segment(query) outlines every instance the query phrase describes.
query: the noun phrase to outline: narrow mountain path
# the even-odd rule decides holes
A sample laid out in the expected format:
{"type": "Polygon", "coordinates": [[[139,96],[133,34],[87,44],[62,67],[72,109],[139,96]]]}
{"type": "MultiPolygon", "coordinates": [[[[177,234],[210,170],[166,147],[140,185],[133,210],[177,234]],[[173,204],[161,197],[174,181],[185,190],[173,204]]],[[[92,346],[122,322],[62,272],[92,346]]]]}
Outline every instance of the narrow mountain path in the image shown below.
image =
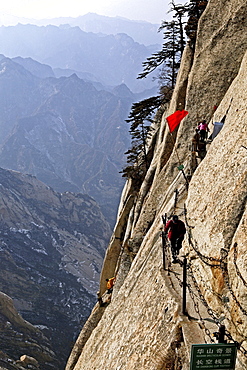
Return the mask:
{"type": "Polygon", "coordinates": [[[181,254],[178,263],[171,263],[171,255],[169,249],[167,252],[166,269],[161,269],[161,274],[163,277],[169,290],[170,294],[172,294],[178,303],[179,307],[179,311],[178,313],[185,343],[188,353],[189,353],[192,344],[205,343],[217,343],[213,333],[218,332],[218,325],[210,316],[208,311],[209,307],[206,304],[205,298],[204,301],[200,293],[192,283],[190,274],[186,267],[187,277],[186,296],[183,290],[184,269],[183,265],[185,257],[181,254]]]}

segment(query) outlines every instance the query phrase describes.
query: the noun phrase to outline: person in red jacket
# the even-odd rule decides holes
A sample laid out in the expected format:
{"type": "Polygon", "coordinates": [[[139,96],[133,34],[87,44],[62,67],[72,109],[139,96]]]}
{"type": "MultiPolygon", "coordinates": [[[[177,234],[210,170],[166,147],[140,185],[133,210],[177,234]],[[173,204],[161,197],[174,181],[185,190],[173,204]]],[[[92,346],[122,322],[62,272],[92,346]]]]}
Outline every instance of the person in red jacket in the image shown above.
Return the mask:
{"type": "Polygon", "coordinates": [[[176,258],[179,254],[179,252],[182,247],[182,241],[183,241],[186,230],[184,222],[180,220],[179,219],[177,215],[174,215],[171,220],[167,222],[164,228],[164,230],[167,235],[168,232],[168,238],[170,239],[172,255],[175,262],[176,258]]]}

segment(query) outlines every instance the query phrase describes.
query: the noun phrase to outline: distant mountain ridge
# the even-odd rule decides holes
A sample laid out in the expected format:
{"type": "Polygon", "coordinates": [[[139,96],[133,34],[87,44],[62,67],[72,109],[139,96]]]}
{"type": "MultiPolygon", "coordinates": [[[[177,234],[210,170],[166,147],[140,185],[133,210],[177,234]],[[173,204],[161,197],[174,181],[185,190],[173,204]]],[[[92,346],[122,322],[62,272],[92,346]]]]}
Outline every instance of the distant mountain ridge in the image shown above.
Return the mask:
{"type": "MultiPolygon", "coordinates": [[[[126,34],[109,35],[86,33],[79,28],[65,25],[60,27],[52,26],[43,27],[19,25],[15,27],[1,27],[0,74],[0,165],[6,169],[0,168],[0,267],[0,290],[12,298],[18,311],[44,334],[48,352],[52,352],[51,357],[44,359],[38,352],[41,370],[62,369],[71,345],[96,300],[95,292],[98,287],[99,273],[110,232],[109,221],[113,226],[120,194],[124,181],[119,173],[125,160],[124,153],[129,144],[128,126],[125,122],[132,102],[146,94],[145,89],[156,86],[150,80],[135,81],[140,65],[153,48],[139,44],[126,34]],[[4,54],[15,57],[6,58],[4,54]]],[[[10,326],[2,317],[0,312],[0,323],[2,335],[1,350],[16,360],[25,348],[26,337],[16,331],[5,330],[10,326]],[[21,347],[11,338],[18,335],[25,339],[21,347]]],[[[35,346],[28,344],[29,355],[35,355],[35,346]]]]}
{"type": "Polygon", "coordinates": [[[0,36],[1,40],[0,53],[12,58],[19,56],[25,58],[30,57],[43,64],[47,64],[53,68],[66,69],[94,75],[98,81],[105,85],[115,86],[124,83],[134,92],[141,92],[157,85],[153,80],[152,75],[145,79],[139,80],[135,79],[142,70],[142,62],[153,52],[159,50],[159,45],[147,46],[138,43],[126,34],[122,33],[115,35],[105,35],[82,31],[78,26],[74,27],[64,25],[59,27],[51,25],[38,27],[34,25],[19,25],[12,27],[0,27],[0,36]]]}
{"type": "Polygon", "coordinates": [[[36,61],[29,57],[27,58],[16,57],[12,59],[15,62],[21,65],[27,70],[33,74],[34,76],[42,78],[53,77],[55,77],[55,74],[51,67],[48,65],[43,64],[36,61]]]}
{"type": "Polygon", "coordinates": [[[144,21],[132,20],[121,17],[113,17],[105,16],[94,13],[89,13],[76,17],[62,17],[47,19],[40,19],[42,20],[23,18],[2,16],[3,25],[17,25],[18,23],[25,24],[32,24],[40,26],[45,25],[54,25],[59,26],[63,24],[67,24],[73,27],[78,26],[85,32],[101,33],[107,35],[111,34],[115,35],[118,33],[126,33],[136,41],[147,46],[154,44],[162,44],[162,33],[158,32],[159,25],[144,21]]]}
{"type": "Polygon", "coordinates": [[[35,76],[18,64],[7,58],[3,58],[0,62],[0,127],[1,131],[0,164],[3,167],[34,175],[47,184],[60,192],[67,191],[81,192],[91,195],[101,205],[105,215],[114,222],[119,195],[124,182],[119,173],[124,163],[124,153],[129,143],[128,125],[124,121],[133,100],[134,96],[126,86],[116,88],[112,93],[103,90],[99,91],[89,82],[85,82],[74,75],[57,79],[52,77],[42,79],[35,76]]]}
{"type": "Polygon", "coordinates": [[[133,38],[137,42],[146,45],[146,46],[154,44],[162,44],[162,33],[158,33],[159,25],[144,21],[130,20],[126,18],[120,17],[111,17],[99,15],[95,13],[89,13],[75,18],[69,17],[63,17],[37,21],[36,25],[46,25],[50,24],[58,26],[62,24],[68,24],[73,27],[78,25],[83,31],[87,32],[100,33],[108,35],[111,34],[115,35],[119,33],[124,33],[128,35],[133,38]]]}

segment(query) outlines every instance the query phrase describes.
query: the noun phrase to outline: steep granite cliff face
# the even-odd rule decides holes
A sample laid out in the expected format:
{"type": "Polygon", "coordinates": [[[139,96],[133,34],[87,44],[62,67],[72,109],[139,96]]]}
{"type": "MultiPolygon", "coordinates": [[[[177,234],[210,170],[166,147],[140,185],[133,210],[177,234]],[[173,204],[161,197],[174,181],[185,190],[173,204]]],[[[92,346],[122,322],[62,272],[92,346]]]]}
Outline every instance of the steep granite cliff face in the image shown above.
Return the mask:
{"type": "Polygon", "coordinates": [[[226,328],[226,338],[229,343],[238,342],[238,348],[236,369],[243,370],[247,367],[247,347],[246,338],[247,308],[246,295],[247,277],[246,273],[247,217],[246,209],[247,189],[247,133],[245,121],[247,117],[245,97],[247,86],[247,41],[246,37],[247,27],[246,13],[247,5],[244,0],[234,1],[211,0],[200,20],[195,53],[186,48],[176,86],[171,102],[159,124],[155,123],[156,131],[150,143],[155,150],[151,165],[139,191],[134,191],[130,180],[123,192],[116,225],[105,258],[100,280],[100,291],[105,301],[105,279],[116,275],[116,280],[110,304],[104,307],[96,305],[78,339],[67,364],[66,370],[98,369],[117,370],[145,369],[150,370],[189,370],[191,343],[218,343],[214,334],[223,323],[226,328]],[[166,264],[164,270],[162,250],[161,232],[163,225],[161,216],[165,214],[169,216],[175,213],[186,223],[187,232],[180,258],[180,263],[171,264],[169,249],[166,249],[166,264]],[[203,119],[210,121],[210,130],[213,131],[213,123],[223,120],[225,125],[215,139],[208,142],[206,157],[201,161],[191,149],[191,140],[198,122],[203,119]],[[165,118],[179,108],[184,108],[190,112],[171,136],[168,130],[165,118]],[[183,255],[187,257],[187,270],[188,280],[186,310],[182,306],[183,255]],[[183,163],[183,171],[177,167],[183,163]]]}

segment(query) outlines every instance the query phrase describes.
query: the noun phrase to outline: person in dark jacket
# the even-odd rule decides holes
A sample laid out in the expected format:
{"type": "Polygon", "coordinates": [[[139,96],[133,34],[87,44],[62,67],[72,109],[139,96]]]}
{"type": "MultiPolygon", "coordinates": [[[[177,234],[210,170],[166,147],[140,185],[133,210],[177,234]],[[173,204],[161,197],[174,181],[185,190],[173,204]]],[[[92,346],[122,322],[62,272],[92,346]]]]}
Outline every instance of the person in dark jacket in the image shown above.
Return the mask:
{"type": "Polygon", "coordinates": [[[171,248],[173,259],[176,260],[176,258],[179,254],[179,252],[182,247],[182,241],[183,241],[186,230],[184,222],[180,220],[179,219],[177,215],[174,215],[171,220],[167,222],[164,228],[165,233],[167,234],[171,244],[171,248]]]}

